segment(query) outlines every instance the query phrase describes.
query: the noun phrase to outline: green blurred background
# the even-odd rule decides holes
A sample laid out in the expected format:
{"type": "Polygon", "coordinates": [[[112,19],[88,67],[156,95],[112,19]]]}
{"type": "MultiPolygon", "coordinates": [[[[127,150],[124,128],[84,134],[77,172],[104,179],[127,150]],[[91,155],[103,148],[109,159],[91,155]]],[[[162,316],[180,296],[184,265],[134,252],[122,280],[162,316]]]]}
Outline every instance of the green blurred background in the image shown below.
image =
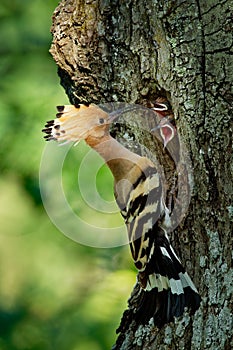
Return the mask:
{"type": "MultiPolygon", "coordinates": [[[[118,325],[128,297],[135,280],[135,274],[127,247],[100,249],[83,246],[64,236],[51,222],[44,209],[38,184],[40,160],[45,145],[41,131],[46,120],[52,119],[55,114],[55,106],[69,102],[59,83],[56,66],[48,51],[51,41],[50,29],[52,13],[59,2],[52,0],[10,0],[0,0],[0,71],[1,75],[0,86],[0,136],[1,140],[0,155],[1,159],[0,166],[0,302],[0,350],[24,350],[28,349],[39,350],[95,350],[110,349],[115,339],[115,330],[118,325]]],[[[81,202],[78,189],[74,185],[73,163],[78,165],[87,150],[87,146],[81,145],[70,152],[64,174],[66,191],[71,202],[88,217],[91,215],[93,222],[103,221],[103,225],[112,220],[95,212],[90,213],[90,208],[81,202]]],[[[106,200],[113,200],[112,179],[108,170],[104,166],[98,174],[98,187],[101,194],[106,200]]],[[[119,218],[114,216],[114,223],[121,222],[119,218]]]]}

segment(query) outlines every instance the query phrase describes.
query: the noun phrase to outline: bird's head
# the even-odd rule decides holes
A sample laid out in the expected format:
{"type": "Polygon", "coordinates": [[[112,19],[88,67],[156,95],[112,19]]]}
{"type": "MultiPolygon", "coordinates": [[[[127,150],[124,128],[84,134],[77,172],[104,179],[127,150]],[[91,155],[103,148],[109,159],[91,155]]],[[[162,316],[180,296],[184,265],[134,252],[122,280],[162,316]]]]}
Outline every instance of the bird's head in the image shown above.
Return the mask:
{"type": "Polygon", "coordinates": [[[86,140],[90,137],[96,139],[100,139],[104,137],[104,135],[108,133],[109,128],[109,124],[117,117],[117,113],[113,112],[109,114],[105,112],[100,108],[96,105],[92,104],[88,105],[83,105],[66,105],[57,107],[58,112],[55,120],[48,121],[45,127],[42,131],[46,134],[45,139],[48,141],[53,140],[67,142],[77,142],[81,140],[86,140]]]}
{"type": "Polygon", "coordinates": [[[163,141],[164,147],[165,148],[169,142],[173,139],[176,134],[176,128],[174,125],[174,116],[169,104],[167,100],[163,98],[158,98],[155,102],[153,107],[151,109],[156,113],[159,118],[159,122],[157,127],[151,130],[152,132],[158,130],[163,141]]]}

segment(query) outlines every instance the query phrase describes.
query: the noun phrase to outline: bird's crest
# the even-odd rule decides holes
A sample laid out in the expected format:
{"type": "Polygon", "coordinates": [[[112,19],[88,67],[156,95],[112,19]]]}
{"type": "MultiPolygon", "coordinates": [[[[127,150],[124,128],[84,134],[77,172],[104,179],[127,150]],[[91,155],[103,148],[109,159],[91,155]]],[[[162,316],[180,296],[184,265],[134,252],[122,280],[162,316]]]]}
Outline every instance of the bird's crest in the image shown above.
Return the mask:
{"type": "Polygon", "coordinates": [[[43,137],[48,141],[52,140],[61,141],[65,143],[74,141],[77,142],[83,139],[86,139],[90,134],[94,137],[102,137],[104,134],[108,124],[108,114],[101,109],[96,105],[92,104],[88,105],[81,104],[79,105],[69,105],[57,106],[57,110],[56,119],[47,122],[44,129],[42,131],[47,135],[43,137]]]}

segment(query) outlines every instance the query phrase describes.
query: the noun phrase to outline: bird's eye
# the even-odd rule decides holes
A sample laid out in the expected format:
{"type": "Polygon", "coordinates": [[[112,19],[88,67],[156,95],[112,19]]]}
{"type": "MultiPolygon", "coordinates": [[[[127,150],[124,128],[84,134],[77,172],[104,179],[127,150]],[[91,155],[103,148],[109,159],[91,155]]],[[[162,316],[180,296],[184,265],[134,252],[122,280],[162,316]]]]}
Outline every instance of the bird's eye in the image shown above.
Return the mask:
{"type": "Polygon", "coordinates": [[[99,124],[104,124],[105,122],[104,118],[100,118],[99,120],[99,124]]]}

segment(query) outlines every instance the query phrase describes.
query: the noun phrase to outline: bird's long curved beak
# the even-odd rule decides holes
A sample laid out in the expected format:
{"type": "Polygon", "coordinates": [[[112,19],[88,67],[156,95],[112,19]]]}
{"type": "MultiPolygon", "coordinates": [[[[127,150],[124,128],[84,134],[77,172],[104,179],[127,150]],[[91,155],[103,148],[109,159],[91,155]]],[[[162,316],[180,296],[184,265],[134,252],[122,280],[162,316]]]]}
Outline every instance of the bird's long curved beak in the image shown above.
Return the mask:
{"type": "Polygon", "coordinates": [[[109,124],[113,123],[117,118],[119,118],[123,111],[123,109],[119,109],[119,110],[114,111],[109,114],[108,120],[107,120],[109,124]]]}
{"type": "Polygon", "coordinates": [[[133,106],[125,107],[114,111],[109,114],[108,123],[111,124],[113,122],[123,114],[129,112],[141,109],[149,110],[148,109],[142,106],[136,105],[133,106]]]}

